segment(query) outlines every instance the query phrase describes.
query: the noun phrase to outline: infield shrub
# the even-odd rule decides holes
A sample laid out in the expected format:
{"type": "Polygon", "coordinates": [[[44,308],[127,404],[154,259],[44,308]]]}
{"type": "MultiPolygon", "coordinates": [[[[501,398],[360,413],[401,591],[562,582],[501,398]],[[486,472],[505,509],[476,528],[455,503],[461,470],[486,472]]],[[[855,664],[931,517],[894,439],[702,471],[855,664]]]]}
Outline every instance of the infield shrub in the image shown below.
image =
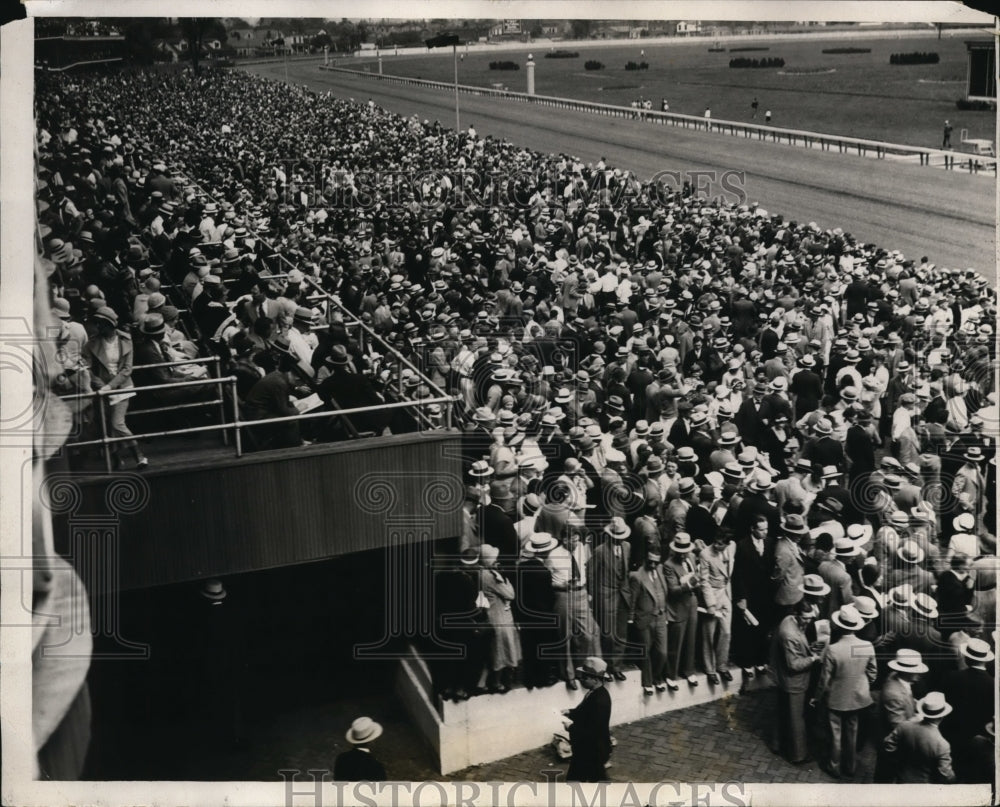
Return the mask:
{"type": "Polygon", "coordinates": [[[940,55],[936,52],[909,52],[907,53],[895,53],[890,55],[890,64],[895,65],[938,64],[940,55]]]}
{"type": "Polygon", "coordinates": [[[602,62],[594,60],[589,60],[585,62],[585,69],[589,71],[592,70],[601,70],[604,68],[604,64],[602,62]]]}

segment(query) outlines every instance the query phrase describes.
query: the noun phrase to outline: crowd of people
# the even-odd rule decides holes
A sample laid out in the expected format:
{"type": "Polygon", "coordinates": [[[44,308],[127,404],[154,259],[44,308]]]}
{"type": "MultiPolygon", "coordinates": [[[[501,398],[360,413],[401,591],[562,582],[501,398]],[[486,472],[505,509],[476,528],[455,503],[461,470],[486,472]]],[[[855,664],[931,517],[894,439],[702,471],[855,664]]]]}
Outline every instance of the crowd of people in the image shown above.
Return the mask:
{"type": "MultiPolygon", "coordinates": [[[[434,661],[435,688],[446,699],[575,681],[581,663],[621,683],[636,664],[644,697],[772,675],[781,702],[775,747],[797,762],[806,758],[809,728],[822,731],[828,771],[851,776],[857,742],[876,742],[885,781],[980,781],[983,742],[992,747],[992,707],[970,701],[971,681],[991,672],[995,647],[995,292],[975,269],[946,268],[747,204],[727,204],[566,154],[542,154],[493,138],[242,73],[211,71],[40,77],[36,93],[40,227],[65,366],[64,391],[106,390],[119,463],[129,449],[140,466],[147,463],[126,422],[130,396],[144,387],[206,377],[208,355],[234,375],[245,419],[293,418],[313,394],[328,408],[379,405],[399,387],[407,401],[454,394],[467,482],[458,559],[434,577],[437,635],[462,647],[461,658],[434,661]],[[359,340],[354,317],[380,339],[359,340]]],[[[444,426],[441,402],[368,415],[354,431],[378,434],[444,426]]],[[[257,428],[253,447],[266,449],[337,437],[332,428],[289,420],[257,428]]],[[[148,393],[158,408],[197,402],[206,387],[183,385],[148,393]]]]}

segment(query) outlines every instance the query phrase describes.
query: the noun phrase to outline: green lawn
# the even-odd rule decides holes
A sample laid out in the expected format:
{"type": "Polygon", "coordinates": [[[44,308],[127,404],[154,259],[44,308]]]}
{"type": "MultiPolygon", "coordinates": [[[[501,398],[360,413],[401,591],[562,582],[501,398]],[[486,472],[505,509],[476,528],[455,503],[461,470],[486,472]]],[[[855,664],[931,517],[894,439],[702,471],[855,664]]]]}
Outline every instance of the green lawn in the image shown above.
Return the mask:
{"type": "MultiPolygon", "coordinates": [[[[965,94],[966,64],[965,38],[931,37],[863,40],[809,40],[730,43],[727,47],[769,47],[768,51],[710,52],[711,39],[694,44],[620,45],[580,49],[577,59],[544,59],[545,48],[469,54],[459,62],[459,83],[486,86],[499,81],[512,90],[526,90],[526,54],[531,50],[536,60],[536,93],[626,105],[640,96],[651,100],[656,110],[665,97],[673,112],[701,115],[708,104],[715,119],[751,120],[751,101],[755,95],[760,102],[759,122],[767,108],[772,111],[772,125],[917,145],[940,146],[944,119],[954,125],[953,143],[957,144],[960,129],[969,128],[969,137],[995,138],[995,113],[959,111],[954,102],[965,94]],[[941,60],[936,65],[898,66],[888,64],[891,52],[937,51],[941,60]],[[782,57],[786,67],[778,69],[729,69],[729,59],[740,56],[753,58],[782,57]],[[487,64],[495,60],[513,60],[522,65],[519,71],[490,71],[487,64]],[[872,48],[868,54],[823,54],[821,49],[852,46],[872,48]],[[625,71],[628,60],[649,62],[649,71],[625,71]],[[605,69],[596,72],[583,69],[585,60],[603,61],[605,69]],[[792,75],[796,70],[835,70],[808,75],[792,75]]],[[[452,58],[444,55],[384,57],[382,72],[448,82],[453,80],[452,58]]],[[[374,59],[357,60],[374,71],[374,59]]],[[[560,43],[562,49],[573,50],[573,43],[560,43]]],[[[351,66],[351,61],[340,60],[341,66],[351,66]]]]}

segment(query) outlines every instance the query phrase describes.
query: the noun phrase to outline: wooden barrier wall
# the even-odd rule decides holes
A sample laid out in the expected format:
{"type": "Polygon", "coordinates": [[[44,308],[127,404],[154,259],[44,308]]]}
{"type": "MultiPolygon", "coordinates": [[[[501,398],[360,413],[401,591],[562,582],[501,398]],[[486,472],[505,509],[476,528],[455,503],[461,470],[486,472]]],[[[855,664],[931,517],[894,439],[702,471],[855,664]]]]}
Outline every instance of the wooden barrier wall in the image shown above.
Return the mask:
{"type": "Polygon", "coordinates": [[[104,590],[134,589],[314,561],[385,546],[457,536],[461,528],[462,485],[459,432],[435,432],[368,439],[207,462],[146,473],[88,474],[52,471],[42,490],[52,512],[57,548],[88,578],[100,574],[104,590]]]}

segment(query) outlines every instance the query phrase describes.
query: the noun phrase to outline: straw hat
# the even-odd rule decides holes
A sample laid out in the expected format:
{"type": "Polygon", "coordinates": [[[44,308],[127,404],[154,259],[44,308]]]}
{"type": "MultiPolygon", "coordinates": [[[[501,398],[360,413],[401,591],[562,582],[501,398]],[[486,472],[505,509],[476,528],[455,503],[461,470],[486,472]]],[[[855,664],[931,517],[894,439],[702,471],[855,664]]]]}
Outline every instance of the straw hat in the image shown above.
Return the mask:
{"type": "Polygon", "coordinates": [[[806,574],[803,578],[802,590],[805,595],[817,597],[824,596],[830,593],[831,587],[823,579],[819,574],[806,574]]]}
{"type": "Polygon", "coordinates": [[[990,663],[995,657],[988,644],[984,640],[974,638],[961,645],[960,649],[964,657],[974,663],[990,663]]]}
{"type": "Polygon", "coordinates": [[[834,612],[831,618],[833,623],[843,630],[850,631],[856,631],[860,630],[865,626],[865,622],[861,615],[853,605],[847,604],[834,612]]]}
{"type": "Polygon", "coordinates": [[[896,653],[895,658],[887,662],[888,667],[899,672],[915,674],[922,674],[929,672],[929,667],[923,663],[921,654],[915,650],[907,648],[900,648],[896,653]]]}
{"type": "Polygon", "coordinates": [[[372,742],[382,734],[383,728],[380,724],[368,717],[360,717],[353,721],[351,727],[345,735],[348,742],[354,745],[360,745],[372,742]]]}
{"type": "Polygon", "coordinates": [[[953,711],[953,707],[948,704],[943,693],[937,691],[927,692],[925,697],[917,701],[916,706],[917,714],[924,718],[937,719],[943,718],[953,711]]]}

